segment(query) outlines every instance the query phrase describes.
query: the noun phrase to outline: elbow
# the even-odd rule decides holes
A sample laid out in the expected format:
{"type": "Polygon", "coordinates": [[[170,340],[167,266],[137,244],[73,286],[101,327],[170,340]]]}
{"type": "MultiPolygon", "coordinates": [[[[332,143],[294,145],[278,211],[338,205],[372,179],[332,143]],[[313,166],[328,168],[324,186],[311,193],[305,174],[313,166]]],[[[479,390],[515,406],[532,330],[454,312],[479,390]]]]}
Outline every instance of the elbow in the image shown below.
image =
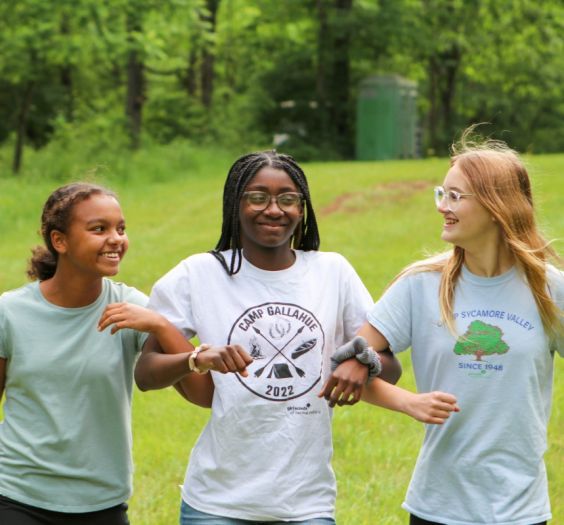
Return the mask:
{"type": "Polygon", "coordinates": [[[382,371],[379,377],[383,380],[389,383],[394,385],[398,382],[401,377],[402,373],[402,369],[401,364],[394,354],[389,350],[386,350],[379,352],[381,358],[382,366],[382,371]]]}
{"type": "Polygon", "coordinates": [[[155,382],[151,381],[150,374],[141,367],[137,366],[134,372],[134,379],[137,387],[140,391],[144,392],[155,389],[154,383],[155,382]]]}

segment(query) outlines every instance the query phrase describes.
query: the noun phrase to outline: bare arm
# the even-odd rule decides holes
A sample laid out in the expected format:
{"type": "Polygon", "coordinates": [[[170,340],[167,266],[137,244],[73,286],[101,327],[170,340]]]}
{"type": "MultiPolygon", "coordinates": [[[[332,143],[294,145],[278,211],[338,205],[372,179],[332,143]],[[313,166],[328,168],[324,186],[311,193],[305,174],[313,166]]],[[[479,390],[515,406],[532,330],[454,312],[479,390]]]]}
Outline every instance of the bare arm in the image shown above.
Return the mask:
{"type": "MultiPolygon", "coordinates": [[[[188,362],[189,355],[195,347],[185,339],[184,335],[165,318],[158,313],[130,303],[115,303],[107,306],[99,322],[99,331],[111,326],[112,335],[122,328],[130,328],[150,333],[135,369],[135,379],[138,386],[143,391],[174,386],[188,400],[203,407],[210,407],[213,394],[213,382],[209,374],[201,375],[189,371],[188,362]]],[[[196,366],[203,371],[214,370],[222,373],[237,372],[244,376],[248,375],[245,367],[253,361],[244,349],[238,345],[227,345],[210,348],[198,354],[196,366]]]]}
{"type": "Polygon", "coordinates": [[[389,409],[407,414],[417,420],[425,423],[436,424],[442,424],[452,413],[460,410],[453,395],[439,391],[434,392],[418,394],[403,389],[376,378],[363,389],[362,399],[367,402],[389,409]]]}
{"type": "MultiPolygon", "coordinates": [[[[331,375],[319,393],[319,397],[325,397],[328,401],[330,406],[352,405],[358,402],[361,398],[362,391],[368,377],[368,371],[367,366],[352,358],[341,363],[331,375]]],[[[365,323],[358,332],[379,355],[382,366],[382,370],[379,376],[383,381],[395,384],[401,376],[402,371],[400,362],[390,350],[388,342],[382,334],[369,323],[365,323]]]]}
{"type": "Polygon", "coordinates": [[[400,379],[402,372],[401,364],[389,348],[389,344],[385,337],[374,327],[370,323],[366,322],[359,331],[358,335],[364,337],[372,348],[379,353],[382,365],[382,371],[379,377],[383,380],[389,383],[396,384],[400,379]]]}
{"type": "MultiPolygon", "coordinates": [[[[143,391],[162,388],[173,385],[184,398],[197,405],[207,408],[211,407],[214,389],[213,381],[210,374],[201,375],[188,372],[188,352],[165,354],[155,335],[150,335],[145,344],[142,353],[137,362],[135,370],[135,380],[138,387],[143,391]]],[[[201,367],[200,358],[197,364],[201,367]]],[[[186,341],[192,349],[193,345],[186,341]]],[[[205,352],[198,357],[204,357],[205,352]]]]}

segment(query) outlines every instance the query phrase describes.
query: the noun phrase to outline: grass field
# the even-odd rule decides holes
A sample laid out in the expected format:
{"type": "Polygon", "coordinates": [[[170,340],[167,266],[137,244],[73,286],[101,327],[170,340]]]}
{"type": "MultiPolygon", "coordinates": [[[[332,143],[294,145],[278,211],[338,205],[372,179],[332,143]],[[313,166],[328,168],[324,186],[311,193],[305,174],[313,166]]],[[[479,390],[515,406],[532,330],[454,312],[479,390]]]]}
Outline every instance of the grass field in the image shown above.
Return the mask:
{"type": "MultiPolygon", "coordinates": [[[[432,203],[432,187],[441,182],[448,167],[447,159],[431,159],[419,161],[311,164],[305,166],[319,219],[323,250],[341,252],[351,261],[376,299],[400,268],[426,253],[445,248],[438,238],[441,220],[432,203]]],[[[95,178],[118,191],[128,223],[130,250],[118,278],[148,293],[154,281],[185,256],[212,248],[219,237],[221,197],[224,178],[232,158],[223,154],[196,152],[187,147],[179,146],[161,150],[158,157],[147,153],[108,162],[95,178]]],[[[339,486],[337,519],[340,525],[388,525],[406,523],[407,515],[400,507],[423,434],[423,426],[405,417],[363,404],[336,411],[334,421],[335,468],[339,486]]],[[[207,418],[207,411],[186,404],[173,390],[134,394],[135,493],[130,503],[133,525],[167,525],[177,523],[179,490],[190,451],[207,418]]],[[[22,285],[30,247],[40,242],[37,234],[41,206],[50,191],[63,182],[82,177],[88,167],[78,162],[65,164],[55,182],[50,166],[31,157],[27,176],[20,181],[0,172],[0,228],[3,236],[0,246],[0,291],[22,285]],[[53,178],[41,178],[44,172],[53,178]]],[[[564,239],[564,155],[529,157],[540,221],[549,238],[564,239]]],[[[557,357],[553,410],[546,456],[555,524],[564,522],[564,363],[557,357]]],[[[413,390],[414,386],[408,355],[401,355],[404,371],[400,384],[413,390]]],[[[564,242],[554,242],[560,253],[564,253],[564,242]]]]}

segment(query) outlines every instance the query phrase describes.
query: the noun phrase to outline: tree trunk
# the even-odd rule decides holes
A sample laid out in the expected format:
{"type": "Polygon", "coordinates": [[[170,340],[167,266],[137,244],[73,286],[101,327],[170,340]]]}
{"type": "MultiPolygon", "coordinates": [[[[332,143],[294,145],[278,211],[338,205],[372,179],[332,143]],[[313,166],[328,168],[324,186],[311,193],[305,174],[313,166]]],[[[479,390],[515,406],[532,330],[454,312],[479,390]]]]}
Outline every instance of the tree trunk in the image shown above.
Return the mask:
{"type": "Polygon", "coordinates": [[[333,43],[333,50],[332,85],[333,95],[331,99],[335,137],[339,151],[346,158],[352,156],[352,151],[349,98],[350,66],[349,48],[351,31],[349,17],[353,0],[335,0],[336,16],[336,28],[333,43]]]}
{"type": "Polygon", "coordinates": [[[142,30],[141,17],[139,13],[135,12],[129,12],[127,18],[127,27],[130,49],[128,53],[127,66],[127,84],[126,107],[126,114],[128,122],[131,149],[138,149],[140,144],[140,137],[142,122],[142,112],[145,99],[145,76],[144,65],[138,49],[136,49],[132,35],[133,32],[139,32],[142,30]]]}
{"type": "Polygon", "coordinates": [[[428,76],[429,90],[428,94],[429,102],[428,122],[429,144],[432,150],[432,155],[437,155],[438,141],[438,108],[437,97],[439,77],[439,73],[436,61],[436,57],[431,56],[429,60],[428,69],[428,76]]]}
{"type": "MultiPolygon", "coordinates": [[[[213,39],[206,39],[205,45],[202,51],[201,74],[201,96],[202,104],[207,108],[211,107],[213,95],[214,83],[214,74],[215,52],[213,39]]],[[[217,13],[219,6],[220,0],[207,0],[206,5],[206,12],[200,15],[201,19],[208,24],[208,33],[214,36],[216,29],[217,13]]]]}
{"type": "MultiPolygon", "coordinates": [[[[60,81],[63,88],[65,100],[65,116],[67,121],[72,122],[74,115],[74,101],[73,84],[72,67],[68,64],[64,64],[60,70],[60,81]]],[[[61,20],[61,33],[64,37],[68,38],[71,32],[68,14],[64,13],[61,20]]]]}
{"type": "Polygon", "coordinates": [[[329,137],[329,121],[327,97],[327,69],[328,57],[330,49],[329,42],[329,32],[327,12],[327,0],[316,0],[318,24],[317,59],[316,78],[317,120],[319,137],[321,144],[326,143],[329,137]]]}
{"type": "Polygon", "coordinates": [[[29,81],[25,88],[21,106],[17,116],[16,139],[12,168],[14,174],[18,174],[20,171],[23,154],[23,149],[25,141],[25,136],[29,111],[31,106],[33,91],[35,85],[35,81],[29,81]]]}

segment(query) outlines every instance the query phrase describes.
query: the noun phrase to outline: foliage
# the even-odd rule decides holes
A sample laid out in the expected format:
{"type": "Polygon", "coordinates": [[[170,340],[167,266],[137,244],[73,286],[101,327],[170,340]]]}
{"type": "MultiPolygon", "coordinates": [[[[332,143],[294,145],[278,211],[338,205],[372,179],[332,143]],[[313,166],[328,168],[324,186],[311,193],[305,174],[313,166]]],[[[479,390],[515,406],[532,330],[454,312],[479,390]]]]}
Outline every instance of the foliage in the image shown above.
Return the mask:
{"type": "Polygon", "coordinates": [[[318,0],[275,2],[268,0],[85,0],[49,2],[22,0],[15,4],[0,2],[0,142],[14,147],[14,159],[27,147],[40,148],[71,130],[83,135],[100,133],[120,147],[171,142],[179,138],[241,149],[273,146],[291,148],[299,158],[336,159],[352,157],[358,86],[363,79],[374,74],[398,74],[419,82],[418,110],[423,155],[442,154],[462,128],[473,122],[491,122],[490,131],[520,150],[557,152],[564,150],[564,5],[561,1],[508,0],[318,0]]]}

